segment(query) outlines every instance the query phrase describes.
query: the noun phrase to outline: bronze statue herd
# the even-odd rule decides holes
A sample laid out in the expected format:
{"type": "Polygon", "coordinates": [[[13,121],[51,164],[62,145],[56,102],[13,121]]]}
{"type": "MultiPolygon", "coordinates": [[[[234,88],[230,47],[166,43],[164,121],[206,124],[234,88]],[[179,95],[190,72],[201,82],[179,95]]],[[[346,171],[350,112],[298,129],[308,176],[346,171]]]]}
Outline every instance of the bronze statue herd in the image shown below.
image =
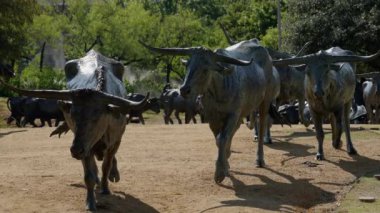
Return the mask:
{"type": "MultiPolygon", "coordinates": [[[[175,110],[176,118],[181,110],[187,113],[185,123],[189,123],[196,113],[202,113],[214,136],[218,151],[214,176],[215,183],[220,183],[229,175],[232,138],[245,118],[249,117],[252,124],[258,115],[259,122],[256,166],[264,167],[264,135],[269,131],[271,119],[268,112],[278,103],[297,99],[300,104],[300,119],[305,125],[309,124],[302,114],[306,99],[316,131],[316,136],[318,143],[317,160],[324,160],[323,144],[324,136],[322,125],[324,118],[329,117],[332,128],[332,143],[334,148],[340,148],[342,144],[341,139],[342,132],[345,131],[348,154],[353,155],[357,153],[353,145],[350,134],[350,112],[355,90],[356,78],[363,78],[367,80],[363,85],[363,94],[370,122],[379,122],[380,106],[380,73],[372,73],[356,75],[356,63],[374,60],[380,56],[380,51],[370,56],[359,56],[350,51],[335,47],[307,55],[282,54],[262,46],[257,39],[246,40],[237,42],[228,37],[231,46],[213,51],[204,47],[196,47],[180,48],[176,47],[164,48],[153,47],[140,41],[144,47],[155,53],[189,57],[185,64],[186,76],[179,89],[165,88],[161,96],[161,104],[165,104],[164,109],[165,123],[173,123],[169,115],[175,110]],[[302,88],[296,95],[290,95],[294,91],[288,88],[302,88]]],[[[46,90],[20,89],[1,81],[4,86],[23,96],[55,100],[64,117],[64,122],[52,134],[61,134],[70,130],[75,134],[70,150],[72,157],[82,161],[87,192],[86,206],[90,210],[96,210],[96,201],[94,191],[95,185],[100,185],[101,193],[110,194],[108,180],[116,183],[120,180],[116,155],[124,130],[132,115],[142,119],[142,112],[148,110],[159,111],[158,100],[149,98],[149,94],[137,97],[128,95],[123,83],[124,67],[122,63],[104,56],[91,49],[84,57],[67,62],[64,69],[67,83],[67,90],[46,90]],[[102,177],[99,181],[95,157],[99,160],[103,160],[102,177]],[[127,113],[131,113],[127,121],[127,113]]],[[[7,69],[1,67],[2,73],[9,73],[7,69]]]]}

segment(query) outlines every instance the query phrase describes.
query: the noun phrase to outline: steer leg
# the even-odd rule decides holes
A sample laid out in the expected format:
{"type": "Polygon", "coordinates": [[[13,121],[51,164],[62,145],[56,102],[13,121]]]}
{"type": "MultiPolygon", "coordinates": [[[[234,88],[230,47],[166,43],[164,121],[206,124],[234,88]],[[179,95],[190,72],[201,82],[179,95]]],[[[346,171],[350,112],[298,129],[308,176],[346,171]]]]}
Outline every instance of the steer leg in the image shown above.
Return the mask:
{"type": "Polygon", "coordinates": [[[371,124],[375,123],[374,118],[373,110],[370,104],[368,103],[367,102],[365,106],[367,113],[368,119],[368,123],[371,124]]]}
{"type": "Polygon", "coordinates": [[[340,109],[336,111],[332,117],[331,115],[331,122],[333,134],[332,140],[333,138],[332,144],[335,149],[337,149],[341,148],[342,144],[341,138],[342,132],[342,110],[340,109]]]}
{"type": "Polygon", "coordinates": [[[316,135],[318,142],[318,151],[316,155],[316,159],[319,160],[324,160],[323,143],[324,138],[324,134],[322,126],[323,122],[323,118],[322,115],[318,114],[312,110],[310,110],[314,124],[316,131],[316,135]]]}
{"type": "Polygon", "coordinates": [[[298,111],[300,120],[302,124],[306,127],[308,127],[310,125],[310,121],[306,120],[305,121],[304,114],[305,102],[303,99],[297,99],[299,100],[299,104],[298,111]]]}
{"type": "Polygon", "coordinates": [[[53,126],[58,127],[60,121],[57,117],[55,120],[55,125],[53,126]]]}
{"type": "Polygon", "coordinates": [[[196,117],[195,118],[196,114],[193,114],[192,119],[194,124],[198,123],[197,122],[196,117]]]}
{"type": "Polygon", "coordinates": [[[173,121],[170,117],[172,113],[172,110],[164,110],[164,118],[165,124],[170,124],[168,123],[173,124],[173,121]]]}
{"type": "Polygon", "coordinates": [[[47,119],[46,121],[47,121],[49,127],[52,127],[52,124],[51,119],[47,119]]]}
{"type": "Polygon", "coordinates": [[[185,112],[185,124],[189,124],[192,118],[191,117],[191,113],[187,112],[185,112]]]}
{"type": "Polygon", "coordinates": [[[179,112],[177,109],[175,112],[175,116],[178,121],[179,124],[182,124],[182,122],[179,116],[179,112]]]}
{"type": "Polygon", "coordinates": [[[142,114],[139,114],[139,119],[142,125],[145,125],[145,122],[143,117],[142,114]]]}
{"type": "Polygon", "coordinates": [[[259,112],[259,130],[258,139],[257,158],[256,163],[257,167],[264,167],[265,164],[264,159],[264,152],[263,148],[264,136],[266,130],[269,105],[271,103],[267,103],[263,102],[260,107],[259,112]]]}
{"type": "Polygon", "coordinates": [[[374,119],[376,124],[380,123],[380,106],[376,106],[375,111],[374,119]]]}
{"type": "Polygon", "coordinates": [[[271,133],[270,135],[271,120],[270,116],[265,116],[267,117],[266,120],[266,126],[264,139],[264,143],[267,144],[272,144],[271,133]]]}
{"type": "Polygon", "coordinates": [[[96,211],[96,201],[95,197],[94,188],[96,184],[98,179],[97,176],[97,168],[95,160],[93,154],[89,156],[85,157],[82,161],[83,166],[84,170],[84,180],[86,185],[87,191],[86,206],[87,210],[94,211],[96,211]]]}
{"type": "Polygon", "coordinates": [[[237,123],[238,125],[239,120],[235,114],[230,114],[226,119],[226,121],[218,135],[216,137],[216,141],[218,148],[218,157],[216,163],[216,168],[215,172],[214,179],[216,183],[221,183],[227,175],[228,177],[229,175],[229,171],[228,158],[230,154],[229,147],[231,146],[231,142],[234,132],[235,134],[237,123]]]}
{"type": "Polygon", "coordinates": [[[112,163],[112,167],[110,171],[109,177],[108,177],[111,182],[119,182],[120,178],[120,175],[117,167],[117,163],[116,156],[114,156],[112,163]]]}
{"type": "Polygon", "coordinates": [[[131,115],[128,115],[126,119],[126,124],[130,124],[129,123],[131,119],[131,115]]]}
{"type": "Polygon", "coordinates": [[[110,194],[110,192],[108,184],[108,178],[112,181],[118,182],[120,178],[117,169],[117,162],[115,156],[115,154],[118,149],[120,142],[120,141],[115,144],[117,145],[111,149],[107,150],[103,160],[102,169],[101,189],[101,193],[104,194],[110,194]],[[115,161],[115,167],[113,168],[113,164],[115,161]],[[111,174],[111,168],[114,169],[113,170],[111,174]]]}
{"type": "Polygon", "coordinates": [[[350,104],[351,104],[350,102],[344,105],[343,114],[343,121],[344,129],[346,137],[346,141],[347,149],[348,154],[353,155],[357,154],[357,152],[354,147],[351,140],[350,131],[350,121],[349,119],[350,107],[351,109],[350,104]]]}

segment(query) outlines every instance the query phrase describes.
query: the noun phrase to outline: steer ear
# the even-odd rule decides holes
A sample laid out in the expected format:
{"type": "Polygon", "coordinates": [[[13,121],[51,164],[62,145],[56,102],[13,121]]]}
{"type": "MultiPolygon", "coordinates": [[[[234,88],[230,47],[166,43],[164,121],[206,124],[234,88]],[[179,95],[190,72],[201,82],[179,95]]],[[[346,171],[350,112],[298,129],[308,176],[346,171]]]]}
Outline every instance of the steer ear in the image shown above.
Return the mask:
{"type": "Polygon", "coordinates": [[[66,79],[69,81],[76,76],[78,72],[79,61],[77,58],[76,60],[72,60],[67,62],[65,65],[64,69],[65,71],[66,79]]]}
{"type": "Polygon", "coordinates": [[[233,72],[233,68],[231,68],[231,67],[227,65],[223,65],[222,63],[217,62],[216,65],[217,66],[216,69],[217,72],[223,75],[229,75],[233,72]]]}
{"type": "Polygon", "coordinates": [[[71,105],[72,107],[72,102],[66,101],[57,101],[59,107],[62,112],[66,113],[70,113],[71,105]]]}
{"type": "Polygon", "coordinates": [[[123,108],[110,104],[108,105],[107,106],[107,110],[116,116],[119,116],[121,114],[124,116],[129,113],[129,110],[121,109],[123,108]]]}

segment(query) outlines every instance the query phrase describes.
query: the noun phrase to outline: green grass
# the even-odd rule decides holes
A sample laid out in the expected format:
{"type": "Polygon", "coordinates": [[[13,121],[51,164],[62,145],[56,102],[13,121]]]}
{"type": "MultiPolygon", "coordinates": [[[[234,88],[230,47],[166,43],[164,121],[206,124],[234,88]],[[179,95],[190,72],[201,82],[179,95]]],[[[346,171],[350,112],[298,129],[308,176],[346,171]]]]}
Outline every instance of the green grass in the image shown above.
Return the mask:
{"type": "MultiPolygon", "coordinates": [[[[340,206],[338,207],[336,212],[343,213],[375,213],[380,212],[380,181],[373,177],[374,172],[360,178],[357,183],[355,183],[353,187],[349,193],[345,197],[341,202],[340,206]],[[375,202],[368,203],[360,201],[359,198],[361,196],[371,196],[376,198],[375,202]]],[[[380,169],[379,171],[376,173],[380,173],[380,169]]]]}

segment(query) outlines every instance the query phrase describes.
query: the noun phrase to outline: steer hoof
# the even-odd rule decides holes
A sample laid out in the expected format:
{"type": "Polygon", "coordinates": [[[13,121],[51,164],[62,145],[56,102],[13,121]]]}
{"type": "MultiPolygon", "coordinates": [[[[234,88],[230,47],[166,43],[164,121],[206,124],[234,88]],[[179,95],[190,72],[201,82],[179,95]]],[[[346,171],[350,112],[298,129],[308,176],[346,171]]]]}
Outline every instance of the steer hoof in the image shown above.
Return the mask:
{"type": "Polygon", "coordinates": [[[264,160],[256,160],[256,167],[261,168],[262,168],[266,165],[265,164],[264,160]]]}
{"type": "Polygon", "coordinates": [[[266,144],[272,144],[272,142],[271,138],[264,138],[264,139],[263,143],[266,144]]]}
{"type": "Polygon", "coordinates": [[[347,151],[349,155],[357,155],[357,151],[353,148],[352,148],[347,151]]]}
{"type": "Polygon", "coordinates": [[[342,146],[342,141],[340,140],[338,141],[333,141],[332,144],[335,149],[340,149],[342,146]]]}
{"type": "Polygon", "coordinates": [[[229,164],[227,163],[226,167],[220,166],[217,162],[216,169],[214,176],[214,179],[217,184],[221,183],[225,178],[229,176],[229,164]]]}
{"type": "Polygon", "coordinates": [[[110,172],[108,179],[112,182],[119,182],[120,178],[119,171],[116,169],[112,169],[110,172]]]}
{"type": "Polygon", "coordinates": [[[86,210],[91,211],[96,211],[96,203],[93,199],[93,201],[87,201],[86,206],[86,210]]]}
{"type": "Polygon", "coordinates": [[[324,160],[324,155],[319,153],[316,155],[316,160],[324,160]]]}
{"type": "Polygon", "coordinates": [[[107,195],[111,194],[111,193],[108,187],[104,188],[103,188],[100,193],[103,195],[107,195]]]}
{"type": "Polygon", "coordinates": [[[216,171],[214,177],[215,182],[218,184],[220,184],[225,178],[226,177],[223,171],[216,171]]]}

